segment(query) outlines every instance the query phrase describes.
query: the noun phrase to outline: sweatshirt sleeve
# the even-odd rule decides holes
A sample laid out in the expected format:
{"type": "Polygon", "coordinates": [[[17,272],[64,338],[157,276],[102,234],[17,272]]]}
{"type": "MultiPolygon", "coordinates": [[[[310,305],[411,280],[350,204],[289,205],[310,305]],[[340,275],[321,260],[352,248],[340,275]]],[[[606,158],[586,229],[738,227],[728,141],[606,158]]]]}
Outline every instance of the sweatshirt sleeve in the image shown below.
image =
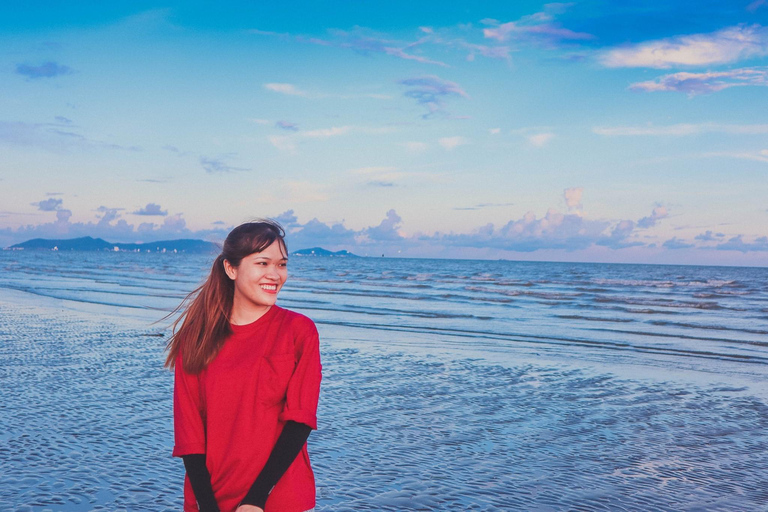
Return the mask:
{"type": "Polygon", "coordinates": [[[189,454],[182,457],[187,475],[193,490],[198,506],[199,512],[220,512],[211,483],[211,477],[206,465],[206,456],[203,454],[189,454]]]}
{"type": "Polygon", "coordinates": [[[175,366],[175,372],[173,402],[174,424],[174,447],[172,455],[176,457],[191,454],[206,454],[206,449],[204,422],[204,408],[201,393],[199,376],[185,372],[182,363],[181,356],[178,356],[175,366]]]}
{"type": "Polygon", "coordinates": [[[309,436],[311,429],[308,425],[291,421],[287,421],[265,465],[240,504],[254,505],[264,509],[267,500],[271,491],[296,458],[301,451],[309,436]]]}
{"type": "Polygon", "coordinates": [[[290,420],[307,425],[313,429],[317,429],[317,411],[321,378],[321,367],[318,332],[312,321],[304,317],[294,343],[294,354],[296,361],[296,366],[288,384],[285,405],[279,417],[280,421],[286,422],[290,420]]]}

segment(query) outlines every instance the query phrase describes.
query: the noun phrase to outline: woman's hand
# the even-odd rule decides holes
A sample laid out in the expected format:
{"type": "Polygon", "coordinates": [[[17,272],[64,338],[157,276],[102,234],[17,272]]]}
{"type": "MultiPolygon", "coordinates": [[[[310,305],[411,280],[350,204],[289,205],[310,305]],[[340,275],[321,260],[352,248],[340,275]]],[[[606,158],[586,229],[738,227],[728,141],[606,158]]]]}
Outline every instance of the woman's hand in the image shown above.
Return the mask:
{"type": "Polygon", "coordinates": [[[265,511],[261,508],[253,505],[248,505],[244,504],[239,506],[236,510],[236,512],[263,512],[265,511]]]}

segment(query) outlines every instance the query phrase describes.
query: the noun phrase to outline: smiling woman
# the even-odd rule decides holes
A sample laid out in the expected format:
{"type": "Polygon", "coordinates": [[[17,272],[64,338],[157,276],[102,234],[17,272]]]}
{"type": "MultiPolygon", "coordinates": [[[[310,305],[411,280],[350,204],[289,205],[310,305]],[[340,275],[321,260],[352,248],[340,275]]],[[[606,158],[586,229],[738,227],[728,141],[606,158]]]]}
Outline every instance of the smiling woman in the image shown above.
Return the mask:
{"type": "Polygon", "coordinates": [[[254,321],[268,311],[276,302],[278,293],[287,278],[287,257],[284,243],[280,240],[275,240],[263,251],[249,255],[242,259],[239,266],[234,266],[226,259],[222,262],[227,275],[234,283],[234,292],[233,309],[230,321],[236,324],[245,324],[254,321]]]}
{"type": "Polygon", "coordinates": [[[287,252],[282,228],[271,220],[243,224],[230,232],[206,282],[191,294],[178,308],[183,312],[174,325],[182,324],[171,338],[166,365],[175,369],[174,410],[175,456],[182,457],[187,473],[184,489],[184,511],[301,512],[315,507],[315,483],[305,443],[311,431],[317,428],[316,414],[321,376],[318,335],[314,323],[307,317],[276,306],[277,296],[287,278],[287,252]]]}

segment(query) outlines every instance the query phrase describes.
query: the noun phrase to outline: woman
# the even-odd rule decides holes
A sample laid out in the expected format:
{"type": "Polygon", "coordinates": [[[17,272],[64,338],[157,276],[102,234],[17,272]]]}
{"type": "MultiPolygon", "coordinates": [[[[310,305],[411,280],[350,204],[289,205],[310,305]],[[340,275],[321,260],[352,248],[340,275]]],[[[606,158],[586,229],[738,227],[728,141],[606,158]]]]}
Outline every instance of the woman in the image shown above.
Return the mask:
{"type": "Polygon", "coordinates": [[[175,322],[166,365],[175,369],[174,410],[175,456],[183,458],[187,475],[184,487],[184,511],[259,512],[303,512],[315,507],[315,484],[306,448],[306,441],[311,430],[317,428],[316,414],[321,376],[318,334],[313,322],[309,318],[276,306],[277,296],[287,277],[287,253],[283,229],[274,221],[244,223],[231,231],[204,284],[187,297],[179,307],[183,312],[175,322]]]}

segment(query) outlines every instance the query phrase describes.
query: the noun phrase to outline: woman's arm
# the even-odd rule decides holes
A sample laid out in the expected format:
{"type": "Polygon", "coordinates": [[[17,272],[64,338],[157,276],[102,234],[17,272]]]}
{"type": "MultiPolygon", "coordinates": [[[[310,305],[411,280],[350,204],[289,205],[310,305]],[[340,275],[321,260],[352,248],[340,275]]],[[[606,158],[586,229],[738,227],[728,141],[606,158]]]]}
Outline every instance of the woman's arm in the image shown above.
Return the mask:
{"type": "Polygon", "coordinates": [[[198,506],[200,512],[220,512],[217,504],[211,482],[211,477],[206,465],[206,454],[190,454],[182,456],[187,475],[190,481],[198,506]]]}
{"type": "Polygon", "coordinates": [[[307,425],[293,421],[287,421],[265,465],[241,503],[241,505],[252,505],[264,509],[265,504],[272,489],[287,470],[301,451],[308,438],[312,428],[307,425]]]}

